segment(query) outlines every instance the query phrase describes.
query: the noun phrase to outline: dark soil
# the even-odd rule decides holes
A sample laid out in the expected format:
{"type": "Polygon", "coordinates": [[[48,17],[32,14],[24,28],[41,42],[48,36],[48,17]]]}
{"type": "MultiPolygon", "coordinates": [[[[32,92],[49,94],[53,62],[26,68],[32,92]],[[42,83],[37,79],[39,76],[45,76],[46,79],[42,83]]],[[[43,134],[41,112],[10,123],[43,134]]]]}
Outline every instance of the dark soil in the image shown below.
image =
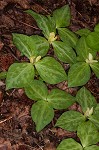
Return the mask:
{"type": "MultiPolygon", "coordinates": [[[[99,22],[99,1],[97,0],[40,0],[0,0],[0,58],[0,71],[7,71],[11,64],[17,61],[21,62],[23,61],[27,61],[26,57],[21,56],[20,53],[12,43],[12,34],[13,32],[26,34],[29,35],[35,34],[42,35],[41,31],[39,29],[36,24],[35,20],[30,16],[25,13],[24,14],[24,10],[31,9],[37,12],[45,15],[49,14],[54,10],[66,4],[69,4],[71,8],[72,16],[71,24],[70,29],[74,31],[83,28],[88,28],[92,30],[95,24],[99,22]]],[[[30,114],[30,109],[33,103],[25,94],[23,89],[16,89],[5,91],[5,81],[1,79],[0,84],[0,150],[55,150],[60,141],[65,138],[72,137],[78,141],[80,140],[76,137],[76,133],[70,132],[65,131],[59,128],[54,128],[54,125],[57,119],[64,111],[60,111],[56,110],[55,113],[55,117],[53,121],[38,134],[35,129],[35,125],[32,120],[30,114]]],[[[99,84],[98,80],[93,73],[90,80],[86,85],[86,86],[96,98],[99,103],[99,84]]],[[[55,86],[72,94],[75,95],[78,89],[76,88],[68,88],[66,81],[55,86]]],[[[71,109],[80,111],[79,105],[75,104],[68,109],[71,109]]],[[[48,85],[49,91],[54,86],[48,85]]]]}

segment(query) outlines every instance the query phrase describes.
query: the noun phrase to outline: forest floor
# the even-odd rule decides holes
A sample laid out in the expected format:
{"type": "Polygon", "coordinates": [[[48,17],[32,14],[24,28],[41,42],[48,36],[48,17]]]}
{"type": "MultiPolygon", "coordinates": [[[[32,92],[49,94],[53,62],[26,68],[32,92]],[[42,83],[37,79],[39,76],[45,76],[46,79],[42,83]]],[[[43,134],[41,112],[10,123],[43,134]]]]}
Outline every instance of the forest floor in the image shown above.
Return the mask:
{"type": "MultiPolygon", "coordinates": [[[[99,0],[42,0],[0,0],[0,71],[7,71],[11,64],[17,61],[19,62],[26,61],[25,57],[20,55],[20,53],[13,44],[12,39],[12,33],[14,32],[29,35],[35,34],[42,35],[41,32],[37,26],[35,20],[30,16],[25,13],[24,10],[31,9],[39,13],[46,15],[50,14],[54,10],[63,6],[66,4],[70,5],[72,17],[71,22],[70,29],[73,31],[77,31],[78,29],[85,28],[92,30],[95,24],[99,23],[99,0]]],[[[54,128],[55,123],[57,119],[65,110],[61,111],[55,109],[55,116],[53,121],[40,132],[38,134],[35,129],[35,125],[31,118],[30,113],[30,109],[33,103],[25,94],[23,89],[14,89],[6,91],[5,88],[5,80],[1,80],[0,83],[0,150],[55,150],[57,146],[61,140],[70,137],[72,137],[78,141],[76,133],[63,130],[59,128],[54,128]]],[[[96,98],[99,103],[99,89],[98,80],[93,73],[89,82],[85,85],[91,92],[96,98]]],[[[67,82],[63,82],[54,86],[48,85],[49,90],[53,88],[53,87],[57,87],[61,89],[70,93],[75,96],[76,92],[77,92],[77,88],[67,88],[67,82]]],[[[79,110],[79,106],[75,103],[75,104],[68,109],[79,110]]]]}

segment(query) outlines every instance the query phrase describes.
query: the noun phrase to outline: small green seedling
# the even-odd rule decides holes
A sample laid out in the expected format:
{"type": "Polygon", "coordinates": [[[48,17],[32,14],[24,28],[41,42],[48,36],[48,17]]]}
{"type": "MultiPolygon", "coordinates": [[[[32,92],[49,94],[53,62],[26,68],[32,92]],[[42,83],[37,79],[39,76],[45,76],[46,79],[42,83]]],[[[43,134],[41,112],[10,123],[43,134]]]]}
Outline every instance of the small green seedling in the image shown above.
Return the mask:
{"type": "Polygon", "coordinates": [[[48,90],[46,86],[43,82],[38,80],[35,80],[27,84],[27,87],[25,87],[25,92],[28,97],[33,100],[34,100],[38,101],[34,104],[33,105],[31,110],[31,114],[32,118],[36,125],[36,131],[38,132],[42,130],[45,126],[51,122],[54,116],[54,109],[59,109],[59,110],[68,108],[70,106],[75,102],[75,98],[69,94],[64,91],[57,89],[52,89],[50,93],[48,93],[48,90]]]}
{"type": "Polygon", "coordinates": [[[87,123],[83,123],[78,127],[77,134],[81,142],[81,144],[77,142],[73,139],[72,138],[66,139],[61,142],[57,148],[57,150],[99,150],[99,146],[95,145],[96,144],[99,142],[99,132],[97,130],[96,126],[92,123],[89,121],[87,123]]]}
{"type": "Polygon", "coordinates": [[[77,131],[78,128],[81,123],[86,122],[88,121],[86,120],[89,120],[94,123],[97,128],[99,129],[99,106],[96,101],[93,95],[84,87],[82,87],[78,92],[76,96],[76,100],[80,105],[82,109],[83,114],[79,112],[71,110],[64,113],[63,113],[57,121],[55,126],[57,126],[69,131],[77,131]]]}

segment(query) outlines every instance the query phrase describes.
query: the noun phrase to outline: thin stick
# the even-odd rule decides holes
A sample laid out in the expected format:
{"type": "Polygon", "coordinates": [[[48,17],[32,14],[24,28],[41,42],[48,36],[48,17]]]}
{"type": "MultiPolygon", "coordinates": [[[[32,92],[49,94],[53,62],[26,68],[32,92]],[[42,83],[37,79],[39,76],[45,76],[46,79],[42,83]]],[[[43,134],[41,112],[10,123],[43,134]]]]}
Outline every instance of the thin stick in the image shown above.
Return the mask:
{"type": "Polygon", "coordinates": [[[9,118],[8,116],[8,118],[1,121],[0,120],[0,124],[1,124],[13,118],[11,115],[9,118]]]}
{"type": "Polygon", "coordinates": [[[37,30],[41,30],[38,28],[33,26],[21,21],[17,20],[9,15],[10,18],[13,19],[13,20],[25,25],[37,30]]]}

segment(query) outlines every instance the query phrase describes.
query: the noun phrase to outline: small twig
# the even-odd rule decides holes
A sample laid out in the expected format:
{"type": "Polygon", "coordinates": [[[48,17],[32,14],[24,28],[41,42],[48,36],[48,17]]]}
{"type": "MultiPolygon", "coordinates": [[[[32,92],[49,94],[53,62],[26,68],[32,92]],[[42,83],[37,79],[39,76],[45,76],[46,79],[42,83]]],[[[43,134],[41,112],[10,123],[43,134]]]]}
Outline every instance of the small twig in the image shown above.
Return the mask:
{"type": "Polygon", "coordinates": [[[20,61],[15,55],[12,49],[12,48],[5,44],[5,45],[8,49],[6,50],[11,53],[11,54],[15,59],[15,61],[16,59],[19,63],[20,61]]]}
{"type": "Polygon", "coordinates": [[[9,17],[13,20],[25,25],[37,30],[41,30],[38,28],[28,24],[21,21],[17,20],[9,15],[9,17]]]}
{"type": "Polygon", "coordinates": [[[0,124],[1,124],[13,118],[12,117],[11,115],[9,118],[8,116],[8,118],[1,121],[0,120],[0,124]]]}
{"type": "Polygon", "coordinates": [[[72,3],[72,0],[67,0],[69,5],[73,4],[72,3]]]}
{"type": "Polygon", "coordinates": [[[88,0],[91,6],[92,6],[92,0],[88,0]]]}
{"type": "Polygon", "coordinates": [[[35,144],[41,149],[39,150],[43,150],[43,148],[42,147],[38,145],[39,144],[35,142],[35,144]]]}
{"type": "Polygon", "coordinates": [[[35,2],[33,3],[39,7],[49,15],[51,14],[44,8],[40,5],[35,3],[35,2]]]}
{"type": "Polygon", "coordinates": [[[85,19],[84,18],[80,12],[78,11],[77,10],[78,13],[86,23],[88,23],[90,22],[85,19]]]}

